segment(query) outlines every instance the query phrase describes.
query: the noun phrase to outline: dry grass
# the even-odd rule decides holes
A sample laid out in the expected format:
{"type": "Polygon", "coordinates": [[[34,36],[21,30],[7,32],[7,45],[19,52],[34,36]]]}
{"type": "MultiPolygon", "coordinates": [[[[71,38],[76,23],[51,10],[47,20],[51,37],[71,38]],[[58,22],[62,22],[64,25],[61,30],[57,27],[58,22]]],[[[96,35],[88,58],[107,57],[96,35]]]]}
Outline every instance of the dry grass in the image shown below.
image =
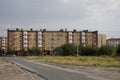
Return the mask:
{"type": "Polygon", "coordinates": [[[66,57],[60,56],[30,56],[28,57],[27,58],[27,59],[32,60],[36,60],[40,62],[47,62],[54,63],[63,64],[74,65],[89,66],[97,66],[112,67],[120,67],[120,60],[117,59],[112,57],[106,56],[98,56],[100,57],[96,56],[81,56],[77,57],[71,56],[64,56],[66,57]]]}

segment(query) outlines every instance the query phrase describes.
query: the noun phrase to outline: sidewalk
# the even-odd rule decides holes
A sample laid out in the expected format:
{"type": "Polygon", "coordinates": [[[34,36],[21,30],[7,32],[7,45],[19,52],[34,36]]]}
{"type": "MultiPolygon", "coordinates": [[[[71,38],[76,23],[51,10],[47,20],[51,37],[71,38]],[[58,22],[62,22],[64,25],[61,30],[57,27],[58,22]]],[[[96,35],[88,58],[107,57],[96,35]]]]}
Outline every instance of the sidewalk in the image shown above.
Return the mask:
{"type": "Polygon", "coordinates": [[[37,80],[35,79],[36,75],[24,70],[20,68],[14,64],[8,63],[10,62],[5,62],[1,60],[0,61],[0,80],[37,80]]]}

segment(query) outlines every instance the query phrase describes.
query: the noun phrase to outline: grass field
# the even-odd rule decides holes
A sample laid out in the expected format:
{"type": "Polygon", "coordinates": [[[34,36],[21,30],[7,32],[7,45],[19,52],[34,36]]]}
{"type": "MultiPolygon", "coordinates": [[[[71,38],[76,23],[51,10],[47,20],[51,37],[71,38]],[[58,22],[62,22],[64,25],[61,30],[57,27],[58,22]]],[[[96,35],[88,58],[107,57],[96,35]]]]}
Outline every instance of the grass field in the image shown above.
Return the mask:
{"type": "Polygon", "coordinates": [[[116,58],[107,56],[98,56],[100,57],[96,56],[81,56],[77,57],[71,56],[63,56],[65,57],[61,56],[27,56],[29,57],[25,57],[30,60],[35,60],[41,62],[46,62],[55,63],[62,64],[73,65],[88,66],[95,66],[110,67],[120,67],[120,58],[116,58]]]}

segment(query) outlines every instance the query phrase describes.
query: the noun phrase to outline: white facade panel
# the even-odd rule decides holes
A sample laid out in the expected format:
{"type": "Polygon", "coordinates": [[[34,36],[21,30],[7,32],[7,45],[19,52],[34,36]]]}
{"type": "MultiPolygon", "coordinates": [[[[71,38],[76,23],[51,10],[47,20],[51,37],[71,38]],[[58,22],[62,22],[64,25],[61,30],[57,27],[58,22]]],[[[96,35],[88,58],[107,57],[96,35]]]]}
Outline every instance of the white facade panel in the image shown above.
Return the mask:
{"type": "Polygon", "coordinates": [[[42,36],[38,36],[38,40],[42,39],[42,36]]]}
{"type": "Polygon", "coordinates": [[[39,31],[38,34],[38,47],[42,47],[42,32],[39,31]]]}
{"type": "Polygon", "coordinates": [[[28,42],[27,40],[24,40],[24,44],[28,42]]]}
{"type": "Polygon", "coordinates": [[[73,39],[72,36],[72,32],[69,32],[68,35],[68,39],[69,43],[70,43],[74,42],[71,40],[73,39]]]}
{"type": "Polygon", "coordinates": [[[28,35],[27,37],[28,32],[26,31],[24,31],[23,34],[23,46],[25,50],[27,49],[28,45],[27,46],[28,40],[27,42],[28,35]]]}
{"type": "Polygon", "coordinates": [[[42,47],[42,44],[39,44],[38,47],[42,47]]]}
{"type": "Polygon", "coordinates": [[[24,46],[24,47],[28,47],[25,43],[24,46]]]}
{"type": "Polygon", "coordinates": [[[6,45],[2,43],[2,46],[4,46],[6,45]]]}
{"type": "Polygon", "coordinates": [[[5,38],[2,38],[2,43],[5,43],[5,38]]]}
{"type": "Polygon", "coordinates": [[[24,35],[24,39],[29,37],[25,36],[24,35]]]}
{"type": "Polygon", "coordinates": [[[6,42],[5,38],[2,38],[2,49],[5,49],[6,44],[5,46],[6,42]]]}
{"type": "Polygon", "coordinates": [[[24,31],[23,34],[27,34],[27,31],[24,31]]]}
{"type": "Polygon", "coordinates": [[[82,32],[81,35],[82,39],[82,43],[85,43],[85,32],[82,32]]]}
{"type": "Polygon", "coordinates": [[[85,43],[85,39],[82,39],[82,43],[85,43]]]}
{"type": "Polygon", "coordinates": [[[38,35],[42,35],[42,32],[38,32],[38,35]]]}
{"type": "Polygon", "coordinates": [[[85,36],[85,32],[82,32],[81,35],[84,36],[85,36]]]}
{"type": "Polygon", "coordinates": [[[2,47],[2,49],[5,49],[5,47],[2,47]]]}

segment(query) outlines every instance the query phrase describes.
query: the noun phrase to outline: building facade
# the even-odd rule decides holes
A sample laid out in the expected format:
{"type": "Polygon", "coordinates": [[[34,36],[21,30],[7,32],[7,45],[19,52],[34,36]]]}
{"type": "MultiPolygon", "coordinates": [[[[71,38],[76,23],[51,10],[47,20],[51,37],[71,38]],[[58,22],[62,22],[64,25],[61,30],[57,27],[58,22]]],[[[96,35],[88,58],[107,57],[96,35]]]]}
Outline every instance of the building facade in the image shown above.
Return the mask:
{"type": "Polygon", "coordinates": [[[65,44],[68,43],[72,43],[76,45],[91,46],[96,46],[100,47],[102,43],[103,44],[106,40],[106,37],[102,37],[101,40],[103,41],[99,43],[98,32],[96,31],[90,31],[86,30],[80,31],[73,30],[73,31],[62,30],[56,31],[46,31],[45,29],[43,30],[35,31],[31,29],[32,30],[21,30],[17,29],[15,30],[8,30],[8,49],[13,49],[19,52],[21,52],[24,48],[24,50],[28,50],[30,48],[36,47],[40,49],[41,49],[41,51],[45,52],[49,52],[53,51],[56,47],[60,47],[60,46],[65,44]]]}
{"type": "Polygon", "coordinates": [[[13,50],[20,51],[24,48],[22,47],[23,45],[23,34],[21,30],[15,29],[17,30],[8,30],[8,47],[7,45],[8,49],[7,47],[8,50],[13,50]]]}
{"type": "Polygon", "coordinates": [[[110,38],[112,39],[107,39],[107,45],[110,45],[116,48],[120,43],[120,38],[110,38]]]}
{"type": "Polygon", "coordinates": [[[33,31],[32,29],[30,30],[24,30],[20,29],[22,30],[17,29],[15,30],[8,30],[8,45],[7,49],[9,50],[10,49],[20,52],[23,50],[28,50],[30,48],[37,47],[41,47],[39,42],[41,42],[39,40],[40,36],[38,35],[40,35],[39,31],[33,31]]]}
{"type": "Polygon", "coordinates": [[[106,45],[106,35],[102,34],[98,34],[98,47],[101,47],[106,45]]]}
{"type": "Polygon", "coordinates": [[[7,50],[7,38],[5,37],[0,37],[0,47],[5,53],[7,50]]]}

